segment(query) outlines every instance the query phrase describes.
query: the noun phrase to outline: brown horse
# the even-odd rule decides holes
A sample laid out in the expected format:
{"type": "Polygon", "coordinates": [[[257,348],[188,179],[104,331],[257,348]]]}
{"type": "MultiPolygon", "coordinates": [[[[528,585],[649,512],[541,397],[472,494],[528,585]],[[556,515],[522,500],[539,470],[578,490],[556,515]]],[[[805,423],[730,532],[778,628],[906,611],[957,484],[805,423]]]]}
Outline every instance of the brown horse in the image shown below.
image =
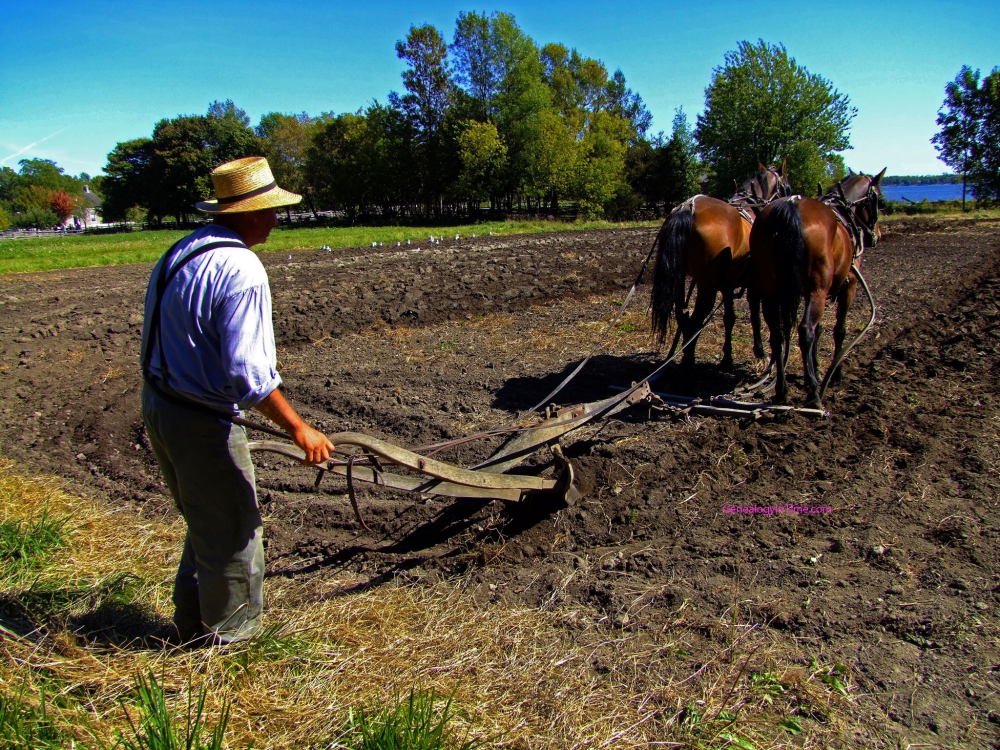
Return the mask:
{"type": "MultiPolygon", "coordinates": [[[[658,237],[659,248],[652,290],[652,326],[657,342],[663,344],[672,312],[676,317],[679,332],[670,351],[671,357],[682,333],[685,343],[694,338],[684,351],[682,364],[690,369],[694,364],[698,333],[714,307],[719,291],[723,294],[725,334],[722,364],[727,369],[732,367],[732,329],[736,319],[733,304],[735,288],[742,283],[748,257],[750,229],[754,219],[753,208],[759,208],[776,197],[790,192],[783,165],[770,169],[761,164],[759,173],[751,179],[727,202],[703,195],[696,195],[675,208],[661,228],[658,237]],[[688,315],[684,289],[685,278],[692,277],[692,290],[698,288],[693,314],[688,315]]],[[[760,358],[764,356],[760,341],[759,316],[751,316],[754,324],[755,351],[760,358]]]]}
{"type": "Polygon", "coordinates": [[[798,329],[809,406],[821,407],[822,389],[819,384],[818,341],[821,331],[821,322],[828,297],[837,296],[837,313],[834,333],[835,351],[831,368],[823,382],[823,387],[840,373],[841,352],[846,332],[846,318],[856,292],[863,248],[874,246],[880,235],[877,224],[879,206],[884,200],[879,186],[884,173],[885,168],[875,177],[851,173],[819,199],[794,196],[772,202],[761,211],[751,231],[750,242],[754,281],[763,303],[764,317],[769,329],[772,365],[777,364],[776,401],[783,402],[787,397],[786,368],[793,320],[803,296],[807,302],[798,329]]]}

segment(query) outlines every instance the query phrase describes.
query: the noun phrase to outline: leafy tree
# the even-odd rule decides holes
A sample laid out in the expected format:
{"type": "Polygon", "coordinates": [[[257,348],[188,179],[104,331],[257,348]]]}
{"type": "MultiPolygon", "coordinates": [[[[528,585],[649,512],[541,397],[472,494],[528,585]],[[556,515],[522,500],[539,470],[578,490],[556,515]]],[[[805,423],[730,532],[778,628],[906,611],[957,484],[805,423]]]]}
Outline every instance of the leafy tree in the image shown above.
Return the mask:
{"type": "Polygon", "coordinates": [[[206,117],[206,145],[211,151],[213,167],[245,156],[260,156],[263,151],[263,144],[250,126],[250,120],[245,111],[237,107],[231,99],[224,102],[216,101],[210,104],[206,117]]]}
{"type": "Polygon", "coordinates": [[[8,167],[0,167],[0,202],[5,203],[11,203],[14,199],[14,192],[18,182],[18,174],[12,169],[8,167]]]}
{"type": "Polygon", "coordinates": [[[621,70],[617,70],[606,83],[607,108],[609,112],[625,120],[629,123],[634,134],[630,141],[635,142],[643,138],[647,132],[652,122],[652,117],[639,94],[634,92],[627,87],[624,75],[621,70]]]}
{"type": "Polygon", "coordinates": [[[446,59],[447,46],[437,29],[429,24],[419,27],[411,26],[405,41],[398,41],[395,48],[399,59],[404,60],[408,67],[402,74],[404,87],[407,93],[401,96],[393,91],[389,98],[390,105],[404,113],[413,128],[418,149],[419,170],[423,178],[422,192],[425,204],[439,214],[441,197],[445,189],[444,176],[441,169],[444,141],[443,127],[447,110],[451,102],[453,91],[450,67],[446,59]]]}
{"type": "Polygon", "coordinates": [[[51,192],[49,197],[50,207],[57,217],[59,224],[65,222],[73,213],[77,206],[77,204],[71,196],[63,189],[61,188],[51,192]]]}
{"type": "Polygon", "coordinates": [[[459,180],[459,189],[469,200],[472,205],[477,207],[484,200],[493,199],[499,194],[501,186],[500,181],[506,166],[507,148],[496,127],[492,122],[468,121],[458,138],[458,147],[462,166],[462,170],[459,180]]]}
{"type": "MultiPolygon", "coordinates": [[[[811,141],[822,159],[832,162],[835,152],[850,148],[848,129],[856,113],[847,96],[837,91],[829,81],[800,67],[781,45],[772,46],[759,39],[757,43],[741,42],[737,50],[726,54],[724,64],[714,70],[713,80],[706,89],[705,113],[699,115],[695,134],[703,157],[712,171],[711,191],[720,197],[732,193],[733,186],[755,172],[759,162],[774,163],[792,155],[795,144],[811,141]]],[[[797,175],[791,174],[792,182],[797,181],[797,175]]]]}
{"type": "MultiPolygon", "coordinates": [[[[304,113],[297,115],[289,115],[277,113],[270,113],[263,116],[255,131],[262,144],[263,155],[267,158],[273,174],[279,185],[293,192],[305,194],[309,198],[304,169],[306,153],[322,121],[315,120],[304,113]]],[[[290,216],[290,208],[286,209],[290,216]]]]}
{"type": "Polygon", "coordinates": [[[980,91],[981,126],[976,151],[976,158],[973,178],[977,200],[1000,200],[1000,68],[996,68],[983,81],[980,91]]]}
{"type": "Polygon", "coordinates": [[[151,139],[141,138],[117,144],[108,157],[104,170],[106,177],[96,178],[89,184],[102,197],[101,212],[103,220],[112,222],[127,220],[129,210],[137,206],[148,206],[150,201],[149,170],[153,152],[153,144],[151,139]]]}
{"type": "Polygon", "coordinates": [[[40,186],[52,190],[56,190],[62,187],[61,177],[64,170],[56,165],[54,161],[46,159],[24,159],[19,161],[21,183],[40,186]]]}
{"type": "Polygon", "coordinates": [[[956,78],[945,86],[945,99],[937,115],[937,123],[941,130],[930,139],[939,153],[939,158],[953,170],[962,175],[963,189],[963,211],[965,207],[968,174],[973,170],[975,162],[975,151],[981,125],[980,108],[980,70],[973,71],[969,66],[963,66],[956,78]]]}
{"type": "Polygon", "coordinates": [[[149,190],[147,207],[152,215],[161,221],[164,216],[174,215],[179,223],[194,209],[194,204],[209,197],[212,191],[210,173],[215,164],[211,150],[207,145],[209,141],[209,127],[207,118],[199,116],[183,116],[168,120],[162,120],[153,128],[152,151],[148,169],[148,182],[149,190]]]}

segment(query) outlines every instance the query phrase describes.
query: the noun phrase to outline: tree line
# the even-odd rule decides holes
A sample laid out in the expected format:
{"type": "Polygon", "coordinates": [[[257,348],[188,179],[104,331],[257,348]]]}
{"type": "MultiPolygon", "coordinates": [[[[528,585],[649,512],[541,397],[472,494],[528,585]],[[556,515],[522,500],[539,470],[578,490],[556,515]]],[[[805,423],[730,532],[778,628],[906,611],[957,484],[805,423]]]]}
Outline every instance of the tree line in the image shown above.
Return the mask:
{"type": "Polygon", "coordinates": [[[53,161],[45,159],[22,159],[17,171],[5,166],[0,168],[0,230],[11,228],[49,228],[65,222],[73,216],[85,222],[90,205],[85,196],[85,187],[92,179],[85,173],[75,176],[66,175],[53,161]]]}
{"type": "Polygon", "coordinates": [[[118,221],[145,215],[153,223],[171,216],[183,222],[196,201],[211,196],[210,171],[214,166],[239,156],[264,154],[279,184],[304,196],[306,209],[339,211],[347,220],[443,219],[528,212],[543,215],[571,212],[586,217],[627,218],[645,207],[669,208],[701,190],[725,197],[757,169],[758,162],[775,163],[787,158],[793,183],[811,193],[817,183],[837,180],[845,170],[839,152],[849,147],[848,130],[855,111],[830,82],[798,65],[782,46],[744,42],[716,68],[706,92],[706,106],[693,128],[681,108],[676,111],[669,134],[649,132],[652,118],[640,95],[629,87],[624,74],[557,42],[540,46],[519,27],[511,13],[459,13],[450,43],[433,25],[412,26],[394,50],[405,64],[401,90],[356,112],[316,115],[269,112],[253,127],[245,113],[231,101],[213,103],[205,114],[160,120],[149,137],[119,143],[109,155],[102,185],[104,219],[118,221]]]}
{"type": "Polygon", "coordinates": [[[983,78],[980,71],[964,65],[956,78],[945,86],[945,97],[936,119],[940,129],[930,140],[939,152],[939,158],[962,177],[964,207],[967,187],[971,187],[973,196],[981,203],[1000,200],[1000,67],[995,67],[989,75],[983,78]]]}

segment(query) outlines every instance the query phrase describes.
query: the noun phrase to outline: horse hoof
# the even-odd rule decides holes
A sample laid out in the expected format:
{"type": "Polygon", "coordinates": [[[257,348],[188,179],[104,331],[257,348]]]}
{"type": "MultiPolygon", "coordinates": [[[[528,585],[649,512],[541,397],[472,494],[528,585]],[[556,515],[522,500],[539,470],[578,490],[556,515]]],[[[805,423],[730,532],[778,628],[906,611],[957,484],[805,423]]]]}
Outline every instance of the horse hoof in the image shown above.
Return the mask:
{"type": "Polygon", "coordinates": [[[765,358],[766,354],[763,348],[755,346],[753,349],[753,353],[756,358],[761,360],[765,358]]]}
{"type": "Polygon", "coordinates": [[[734,367],[734,361],[732,356],[728,356],[722,358],[721,365],[722,369],[727,371],[731,371],[734,367]]]}

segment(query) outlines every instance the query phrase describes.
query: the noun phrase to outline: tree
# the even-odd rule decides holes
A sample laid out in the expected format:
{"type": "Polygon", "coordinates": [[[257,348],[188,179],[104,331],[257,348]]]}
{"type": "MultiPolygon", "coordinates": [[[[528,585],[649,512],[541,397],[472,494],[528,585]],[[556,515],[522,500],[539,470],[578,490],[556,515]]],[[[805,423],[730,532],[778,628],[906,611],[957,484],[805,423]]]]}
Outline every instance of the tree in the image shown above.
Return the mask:
{"type": "Polygon", "coordinates": [[[441,166],[443,162],[443,124],[453,93],[450,68],[446,59],[447,47],[437,29],[429,24],[420,27],[410,26],[406,40],[396,42],[396,54],[409,68],[402,73],[403,83],[407,93],[401,96],[394,92],[389,95],[390,105],[404,113],[413,128],[418,148],[419,169],[423,179],[422,191],[425,205],[432,208],[436,214],[440,211],[440,200],[446,186],[441,166]]]}
{"type": "Polygon", "coordinates": [[[963,66],[956,78],[945,86],[945,99],[937,115],[937,123],[941,130],[930,139],[939,154],[938,158],[962,176],[963,190],[963,212],[965,208],[968,175],[974,168],[975,151],[981,124],[980,111],[980,70],[973,71],[969,66],[963,66]]]}
{"type": "Polygon", "coordinates": [[[77,204],[71,196],[65,190],[61,188],[50,193],[49,200],[51,209],[58,219],[60,224],[64,222],[72,215],[77,204]]]}
{"type": "Polygon", "coordinates": [[[470,202],[471,206],[476,207],[484,200],[493,199],[499,194],[501,185],[500,181],[506,166],[507,148],[499,134],[495,125],[491,122],[468,121],[458,138],[458,148],[463,170],[459,178],[459,188],[470,202]]]}
{"type": "Polygon", "coordinates": [[[756,172],[759,162],[776,163],[789,156],[797,143],[812,142],[821,158],[831,162],[836,152],[850,148],[848,129],[856,113],[847,96],[837,91],[829,81],[800,67],[781,45],[772,46],[759,39],[757,43],[741,42],[737,50],[727,53],[723,65],[715,69],[712,82],[706,89],[705,112],[698,117],[695,135],[703,158],[712,171],[710,192],[719,196],[730,195],[737,184],[756,172]]]}
{"type": "MultiPolygon", "coordinates": [[[[321,120],[315,120],[305,113],[297,115],[289,115],[277,113],[270,113],[263,116],[254,131],[262,144],[263,154],[267,158],[276,182],[286,189],[296,193],[307,193],[308,184],[305,177],[304,169],[306,154],[314,136],[321,124],[321,120]]],[[[286,207],[286,212],[290,213],[290,207],[286,207]]]]}
{"type": "Polygon", "coordinates": [[[150,206],[149,168],[153,152],[153,143],[147,137],[119,143],[108,155],[104,170],[106,177],[93,179],[90,186],[102,196],[101,212],[103,220],[111,222],[127,220],[129,210],[138,206],[150,206]]]}
{"type": "Polygon", "coordinates": [[[994,68],[990,75],[984,79],[980,91],[980,105],[981,123],[975,153],[976,157],[974,171],[972,176],[977,200],[1000,200],[1000,68],[994,68]]]}
{"type": "Polygon", "coordinates": [[[56,165],[54,161],[46,159],[24,159],[19,161],[21,183],[40,186],[52,190],[57,190],[62,186],[61,177],[64,170],[56,165]]]}
{"type": "Polygon", "coordinates": [[[231,99],[224,102],[214,101],[209,107],[206,117],[206,144],[211,151],[213,167],[245,156],[260,156],[263,150],[263,144],[250,126],[250,120],[245,111],[237,107],[231,99]]]}

